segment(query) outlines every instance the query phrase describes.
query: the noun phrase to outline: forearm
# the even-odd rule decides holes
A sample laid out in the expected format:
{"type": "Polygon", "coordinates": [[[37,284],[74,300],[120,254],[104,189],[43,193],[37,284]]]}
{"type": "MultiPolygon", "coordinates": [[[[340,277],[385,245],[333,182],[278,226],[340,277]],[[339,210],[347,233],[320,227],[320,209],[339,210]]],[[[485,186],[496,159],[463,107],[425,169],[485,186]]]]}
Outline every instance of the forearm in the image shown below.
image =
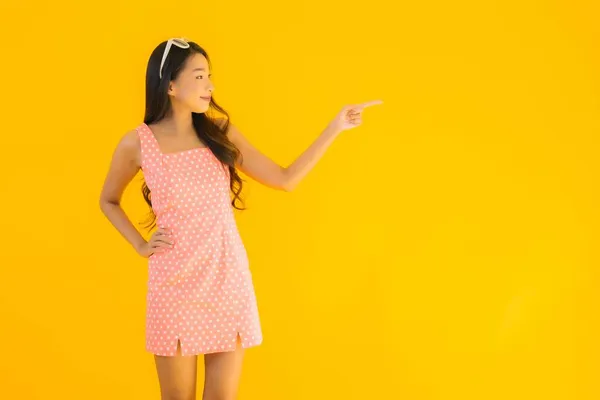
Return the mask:
{"type": "Polygon", "coordinates": [[[100,205],[102,211],[107,218],[125,239],[130,243],[137,252],[146,241],[130,220],[120,205],[118,204],[107,202],[101,202],[100,205]]]}
{"type": "Polygon", "coordinates": [[[300,181],[301,181],[323,156],[340,132],[340,130],[333,127],[330,123],[322,132],[314,142],[291,164],[284,170],[285,174],[285,178],[284,187],[289,191],[295,188],[300,181]]]}

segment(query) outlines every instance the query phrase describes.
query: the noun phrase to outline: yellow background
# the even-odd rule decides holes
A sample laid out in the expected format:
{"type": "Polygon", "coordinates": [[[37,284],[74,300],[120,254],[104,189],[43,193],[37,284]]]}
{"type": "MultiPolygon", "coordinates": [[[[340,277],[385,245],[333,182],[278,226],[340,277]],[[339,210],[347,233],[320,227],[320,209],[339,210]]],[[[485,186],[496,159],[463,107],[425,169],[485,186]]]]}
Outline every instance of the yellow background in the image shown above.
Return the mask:
{"type": "MultiPolygon", "coordinates": [[[[341,0],[291,2],[106,1],[100,2],[3,0],[0,6],[2,108],[0,306],[0,398],[15,399],[159,399],[158,383],[152,356],[144,351],[145,264],[100,213],[98,198],[112,152],[120,136],[143,121],[145,65],[153,47],[170,36],[185,36],[202,44],[212,57],[217,99],[230,111],[233,121],[259,149],[281,164],[288,164],[308,146],[344,104],[382,98],[385,104],[366,110],[363,127],[344,133],[294,192],[283,194],[249,181],[244,192],[249,210],[236,216],[251,259],[264,333],[264,345],[247,351],[239,399],[596,399],[600,397],[599,247],[598,133],[600,126],[599,10],[594,1],[438,1],[341,0]]],[[[124,208],[136,222],[146,214],[137,177],[124,195],[124,208]]]]}

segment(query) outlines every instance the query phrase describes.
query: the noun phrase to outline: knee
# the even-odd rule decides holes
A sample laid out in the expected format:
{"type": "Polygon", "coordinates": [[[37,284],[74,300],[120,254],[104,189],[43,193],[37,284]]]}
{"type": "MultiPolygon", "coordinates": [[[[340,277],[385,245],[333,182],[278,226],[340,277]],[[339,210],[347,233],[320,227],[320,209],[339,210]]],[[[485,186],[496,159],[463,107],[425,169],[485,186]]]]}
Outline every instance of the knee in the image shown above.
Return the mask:
{"type": "Polygon", "coordinates": [[[202,400],[235,400],[238,398],[237,397],[236,393],[231,392],[219,391],[208,391],[206,392],[205,392],[202,400]]]}
{"type": "Polygon", "coordinates": [[[169,393],[168,393],[161,396],[161,400],[196,400],[196,398],[195,393],[192,393],[180,391],[174,391],[169,393]]]}

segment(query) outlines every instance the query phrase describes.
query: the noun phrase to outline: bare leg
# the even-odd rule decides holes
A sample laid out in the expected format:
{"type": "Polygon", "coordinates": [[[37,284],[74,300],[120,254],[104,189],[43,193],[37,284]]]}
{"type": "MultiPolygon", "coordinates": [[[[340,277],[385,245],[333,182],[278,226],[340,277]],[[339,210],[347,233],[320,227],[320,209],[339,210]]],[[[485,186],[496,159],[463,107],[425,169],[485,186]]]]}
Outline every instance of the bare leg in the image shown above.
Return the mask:
{"type": "Polygon", "coordinates": [[[161,392],[161,400],[196,400],[196,394],[197,360],[198,355],[188,356],[181,356],[180,342],[178,340],[177,347],[177,356],[161,356],[155,355],[155,360],[159,381],[161,392]]]}
{"type": "Polygon", "coordinates": [[[244,350],[241,346],[241,342],[238,334],[237,346],[235,351],[207,354],[204,356],[205,364],[205,379],[203,395],[203,400],[234,400],[237,398],[239,382],[241,374],[244,350]]]}

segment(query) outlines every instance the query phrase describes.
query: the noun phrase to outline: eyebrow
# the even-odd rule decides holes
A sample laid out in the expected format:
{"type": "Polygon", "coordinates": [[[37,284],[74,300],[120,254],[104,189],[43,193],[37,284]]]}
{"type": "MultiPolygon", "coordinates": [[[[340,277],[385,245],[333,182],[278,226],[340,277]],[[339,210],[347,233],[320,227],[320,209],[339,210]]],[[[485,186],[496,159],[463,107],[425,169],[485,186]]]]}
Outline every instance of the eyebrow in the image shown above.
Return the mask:
{"type": "Polygon", "coordinates": [[[202,67],[198,67],[200,68],[196,68],[192,70],[192,72],[199,71],[204,71],[206,70],[202,67]]]}

